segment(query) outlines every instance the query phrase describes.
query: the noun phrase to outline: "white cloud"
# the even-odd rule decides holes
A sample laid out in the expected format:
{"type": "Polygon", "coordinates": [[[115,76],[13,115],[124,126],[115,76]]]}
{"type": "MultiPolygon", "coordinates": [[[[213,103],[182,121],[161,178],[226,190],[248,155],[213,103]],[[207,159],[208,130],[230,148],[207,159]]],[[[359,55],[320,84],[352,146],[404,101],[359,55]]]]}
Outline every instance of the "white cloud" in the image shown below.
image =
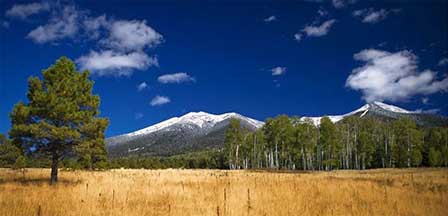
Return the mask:
{"type": "Polygon", "coordinates": [[[357,0],[332,0],[332,3],[335,8],[340,9],[345,7],[350,4],[353,4],[357,2],[357,0]]]}
{"type": "Polygon", "coordinates": [[[37,43],[45,43],[54,41],[66,38],[70,38],[74,37],[76,33],[78,33],[79,28],[78,24],[81,13],[73,6],[68,6],[63,8],[62,12],[52,17],[47,24],[39,26],[30,32],[27,37],[31,39],[37,43]]]}
{"type": "Polygon", "coordinates": [[[111,24],[109,38],[101,42],[106,46],[115,49],[130,51],[131,50],[141,50],[147,47],[153,47],[163,42],[163,36],[157,32],[152,28],[150,26],[146,25],[146,21],[131,20],[133,21],[119,20],[121,21],[116,21],[111,24]]]}
{"type": "Polygon", "coordinates": [[[171,83],[175,83],[190,82],[195,81],[195,79],[186,73],[182,73],[184,72],[180,73],[166,74],[158,77],[158,82],[165,84],[171,83]]]}
{"type": "Polygon", "coordinates": [[[302,34],[298,33],[297,32],[294,36],[294,39],[299,42],[300,42],[302,38],[302,34]]]}
{"type": "Polygon", "coordinates": [[[448,65],[448,58],[443,58],[438,62],[438,66],[443,66],[448,65]]]}
{"type": "Polygon", "coordinates": [[[278,66],[280,67],[275,67],[270,70],[271,71],[273,76],[276,76],[283,75],[286,71],[287,70],[286,67],[282,67],[278,66]]]}
{"type": "Polygon", "coordinates": [[[147,88],[148,86],[146,82],[144,82],[140,83],[137,87],[137,90],[140,91],[141,91],[147,88]]]}
{"type": "Polygon", "coordinates": [[[158,66],[158,61],[156,56],[151,57],[145,53],[145,49],[154,47],[163,42],[163,36],[147,25],[145,20],[115,20],[107,17],[105,14],[97,17],[91,16],[89,11],[77,8],[74,4],[62,2],[58,2],[47,7],[50,12],[48,22],[37,27],[28,33],[27,37],[35,42],[40,44],[49,43],[57,44],[56,42],[66,39],[71,39],[76,42],[84,42],[86,38],[96,42],[98,49],[80,57],[75,61],[83,69],[89,69],[94,74],[101,76],[105,75],[122,76],[130,76],[134,70],[144,70],[151,66],[158,66]]]}
{"type": "Polygon", "coordinates": [[[151,106],[157,106],[169,103],[170,102],[172,101],[167,97],[165,96],[160,96],[158,95],[152,99],[150,103],[151,106]]]}
{"type": "Polygon", "coordinates": [[[367,9],[357,10],[353,12],[353,16],[358,17],[360,17],[363,23],[370,23],[372,24],[377,23],[385,19],[386,19],[390,12],[390,11],[384,9],[376,10],[376,11],[372,8],[367,9]]]}
{"type": "Polygon", "coordinates": [[[30,16],[36,14],[46,11],[49,11],[50,7],[51,6],[47,3],[32,3],[28,4],[17,4],[13,5],[13,7],[6,11],[5,15],[8,17],[23,19],[25,19],[30,16]]]}
{"type": "Polygon", "coordinates": [[[146,53],[140,52],[134,52],[127,54],[123,54],[111,50],[101,51],[102,52],[91,51],[88,55],[82,56],[76,60],[76,63],[79,64],[82,70],[86,69],[91,70],[93,74],[101,76],[105,76],[109,75],[116,76],[130,76],[133,72],[133,70],[142,70],[146,69],[150,66],[157,66],[158,62],[156,57],[149,57],[146,53]]]}
{"type": "Polygon", "coordinates": [[[272,22],[277,20],[276,16],[271,16],[266,18],[265,17],[264,22],[272,22]]]}
{"type": "Polygon", "coordinates": [[[316,26],[311,25],[305,26],[303,30],[302,31],[308,36],[314,37],[318,37],[326,35],[329,31],[332,26],[336,21],[335,19],[331,19],[331,20],[326,21],[320,25],[316,26]]]}
{"type": "Polygon", "coordinates": [[[448,90],[448,76],[441,80],[437,80],[437,74],[430,70],[418,71],[417,62],[417,57],[410,51],[403,51],[392,53],[385,51],[373,49],[366,49],[354,55],[354,59],[365,62],[364,66],[353,69],[346,81],[346,86],[362,92],[364,100],[368,102],[375,101],[399,101],[406,100],[415,95],[427,95],[439,92],[443,92],[448,90]]]}

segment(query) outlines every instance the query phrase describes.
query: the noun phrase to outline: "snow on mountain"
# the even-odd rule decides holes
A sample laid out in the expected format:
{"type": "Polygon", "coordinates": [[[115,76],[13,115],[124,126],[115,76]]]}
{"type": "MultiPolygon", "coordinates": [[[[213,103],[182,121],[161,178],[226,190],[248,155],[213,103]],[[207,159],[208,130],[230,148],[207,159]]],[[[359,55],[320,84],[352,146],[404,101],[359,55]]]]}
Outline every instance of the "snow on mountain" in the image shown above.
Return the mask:
{"type": "Polygon", "coordinates": [[[372,103],[376,105],[377,105],[383,109],[394,112],[403,113],[415,113],[392,105],[390,105],[380,102],[375,101],[375,102],[372,103]]]}
{"type": "MultiPolygon", "coordinates": [[[[396,106],[386,104],[381,102],[376,101],[371,103],[370,103],[363,106],[358,109],[348,113],[341,115],[329,115],[325,117],[328,117],[334,123],[338,122],[339,121],[348,116],[349,116],[362,112],[360,116],[361,117],[365,116],[370,110],[375,108],[375,106],[376,106],[384,110],[396,113],[401,113],[410,114],[415,113],[396,106]]],[[[308,119],[312,121],[314,125],[318,126],[320,123],[321,119],[326,116],[322,116],[320,117],[302,117],[301,120],[305,120],[308,119]]]]}
{"type": "Polygon", "coordinates": [[[192,126],[196,126],[202,129],[206,130],[211,128],[218,123],[228,119],[233,118],[247,121],[251,125],[256,128],[262,127],[264,123],[260,121],[250,118],[241,115],[236,113],[226,113],[219,115],[212,114],[200,111],[201,112],[191,112],[184,115],[180,117],[174,117],[143,129],[130,133],[124,135],[129,137],[143,135],[170,128],[171,126],[175,125],[192,126]]]}

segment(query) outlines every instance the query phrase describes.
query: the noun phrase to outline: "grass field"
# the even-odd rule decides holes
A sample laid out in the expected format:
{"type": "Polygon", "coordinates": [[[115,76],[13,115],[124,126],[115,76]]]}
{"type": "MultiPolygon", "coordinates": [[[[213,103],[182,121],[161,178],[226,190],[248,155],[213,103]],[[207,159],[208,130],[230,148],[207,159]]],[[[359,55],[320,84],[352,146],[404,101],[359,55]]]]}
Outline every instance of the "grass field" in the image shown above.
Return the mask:
{"type": "Polygon", "coordinates": [[[448,169],[387,169],[364,171],[348,171],[293,173],[242,171],[200,170],[113,170],[101,172],[73,171],[60,171],[60,181],[57,186],[48,186],[49,169],[28,169],[24,179],[21,172],[0,168],[0,215],[83,215],[213,215],[448,215],[448,169]]]}

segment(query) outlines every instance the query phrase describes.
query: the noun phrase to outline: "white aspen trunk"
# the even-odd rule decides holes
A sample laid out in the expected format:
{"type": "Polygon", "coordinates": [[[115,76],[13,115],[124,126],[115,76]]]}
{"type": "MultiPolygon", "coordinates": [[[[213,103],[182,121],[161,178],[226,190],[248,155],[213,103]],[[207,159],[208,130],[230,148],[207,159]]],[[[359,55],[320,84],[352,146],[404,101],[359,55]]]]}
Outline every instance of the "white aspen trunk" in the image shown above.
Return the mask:
{"type": "Polygon", "coordinates": [[[276,141],[275,146],[275,166],[277,169],[279,164],[278,159],[279,161],[278,152],[278,146],[276,141]]]}
{"type": "Polygon", "coordinates": [[[236,155],[235,159],[236,157],[235,161],[236,160],[235,164],[237,169],[239,169],[240,168],[238,155],[239,153],[239,143],[236,148],[235,157],[236,155]]]}

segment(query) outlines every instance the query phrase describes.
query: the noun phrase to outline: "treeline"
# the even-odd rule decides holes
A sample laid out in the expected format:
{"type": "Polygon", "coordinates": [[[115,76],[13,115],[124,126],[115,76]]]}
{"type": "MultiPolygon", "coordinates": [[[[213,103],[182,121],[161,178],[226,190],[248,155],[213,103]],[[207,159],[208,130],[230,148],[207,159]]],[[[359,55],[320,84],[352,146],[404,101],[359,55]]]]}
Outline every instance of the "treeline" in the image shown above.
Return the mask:
{"type": "MultiPolygon", "coordinates": [[[[222,150],[208,150],[210,151],[194,152],[166,157],[127,157],[108,159],[102,160],[92,165],[85,157],[80,157],[79,154],[72,154],[63,159],[60,163],[59,168],[71,170],[92,169],[99,170],[127,168],[134,169],[162,169],[171,168],[194,169],[224,169],[228,167],[222,150]]],[[[1,133],[0,136],[0,167],[21,169],[22,168],[47,168],[51,167],[52,162],[49,158],[42,155],[25,154],[1,133]]]]}
{"type": "Polygon", "coordinates": [[[319,127],[315,126],[310,119],[302,121],[297,117],[289,117],[285,115],[281,115],[275,118],[268,119],[262,128],[254,132],[247,131],[241,127],[238,120],[232,120],[226,133],[225,146],[225,154],[227,163],[230,169],[261,169],[265,168],[274,169],[324,170],[343,169],[391,168],[396,167],[448,166],[448,128],[419,128],[412,119],[404,118],[393,121],[386,121],[373,118],[362,118],[351,116],[335,124],[327,117],[322,118],[319,127]]]}
{"type": "Polygon", "coordinates": [[[155,169],[177,168],[188,169],[224,169],[227,167],[224,155],[221,150],[211,150],[207,151],[188,153],[166,157],[127,157],[112,159],[109,162],[110,165],[109,168],[117,169],[118,168],[129,168],[136,169],[134,168],[155,169]]]}

